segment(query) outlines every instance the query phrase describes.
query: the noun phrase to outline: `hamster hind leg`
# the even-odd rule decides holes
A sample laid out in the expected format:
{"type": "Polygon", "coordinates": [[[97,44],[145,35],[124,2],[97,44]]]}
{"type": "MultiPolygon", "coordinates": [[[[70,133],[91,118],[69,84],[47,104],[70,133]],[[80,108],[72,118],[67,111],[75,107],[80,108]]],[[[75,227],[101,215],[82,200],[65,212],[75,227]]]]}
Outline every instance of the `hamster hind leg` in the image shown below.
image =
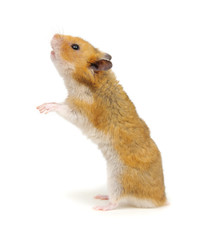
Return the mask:
{"type": "Polygon", "coordinates": [[[112,154],[110,161],[107,161],[107,165],[108,185],[108,191],[109,195],[99,195],[95,197],[96,199],[105,200],[109,200],[108,204],[107,205],[99,206],[94,207],[95,210],[105,211],[112,210],[118,207],[122,190],[122,186],[121,185],[118,181],[118,177],[120,174],[120,170],[122,170],[122,167],[118,168],[115,166],[117,166],[121,163],[116,155],[117,154],[112,154]]]}

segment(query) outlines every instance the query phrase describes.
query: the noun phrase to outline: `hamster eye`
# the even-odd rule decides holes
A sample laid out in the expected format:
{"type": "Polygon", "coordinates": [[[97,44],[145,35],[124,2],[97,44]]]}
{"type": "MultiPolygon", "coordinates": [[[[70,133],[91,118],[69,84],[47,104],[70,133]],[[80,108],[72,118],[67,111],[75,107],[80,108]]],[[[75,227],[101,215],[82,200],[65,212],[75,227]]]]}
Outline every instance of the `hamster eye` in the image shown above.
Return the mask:
{"type": "Polygon", "coordinates": [[[75,50],[79,50],[80,48],[78,44],[72,44],[71,47],[75,50]]]}

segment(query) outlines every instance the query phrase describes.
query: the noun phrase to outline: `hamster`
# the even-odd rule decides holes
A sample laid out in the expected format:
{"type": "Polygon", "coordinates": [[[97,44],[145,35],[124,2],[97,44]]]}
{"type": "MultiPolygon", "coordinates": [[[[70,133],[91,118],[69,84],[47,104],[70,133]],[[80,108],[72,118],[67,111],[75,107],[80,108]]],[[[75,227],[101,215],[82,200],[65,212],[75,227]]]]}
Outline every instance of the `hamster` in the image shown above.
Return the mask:
{"type": "Polygon", "coordinates": [[[136,207],[146,208],[150,208],[162,206],[166,204],[166,198],[162,165],[161,155],[155,143],[150,136],[150,131],[146,124],[138,115],[135,107],[117,80],[112,70],[111,56],[99,50],[86,41],[78,37],[55,34],[51,42],[52,49],[51,54],[51,58],[57,70],[64,80],[68,93],[67,99],[62,103],[45,103],[36,108],[42,113],[55,112],[74,124],[81,129],[84,134],[95,142],[98,146],[106,160],[107,166],[107,173],[108,195],[99,195],[94,198],[108,201],[106,205],[98,206],[94,209],[103,211],[115,209],[123,202],[136,207]]]}

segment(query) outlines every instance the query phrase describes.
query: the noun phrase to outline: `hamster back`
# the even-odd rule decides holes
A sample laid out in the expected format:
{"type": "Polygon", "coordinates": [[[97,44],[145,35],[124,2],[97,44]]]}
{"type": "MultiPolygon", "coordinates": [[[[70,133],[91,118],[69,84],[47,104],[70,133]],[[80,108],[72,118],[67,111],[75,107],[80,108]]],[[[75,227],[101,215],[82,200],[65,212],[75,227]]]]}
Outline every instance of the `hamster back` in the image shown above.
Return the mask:
{"type": "Polygon", "coordinates": [[[53,50],[51,54],[52,60],[58,71],[63,78],[69,94],[64,103],[47,103],[38,107],[39,111],[47,113],[53,110],[81,129],[83,133],[94,141],[102,152],[106,160],[108,177],[107,181],[108,185],[108,195],[97,195],[96,199],[109,200],[106,205],[96,207],[95,210],[110,210],[115,208],[123,202],[128,203],[136,207],[156,207],[166,205],[166,200],[161,155],[156,145],[150,136],[150,131],[146,124],[138,115],[135,107],[117,80],[112,70],[111,56],[99,50],[83,39],[56,34],[53,38],[51,43],[53,50]]]}

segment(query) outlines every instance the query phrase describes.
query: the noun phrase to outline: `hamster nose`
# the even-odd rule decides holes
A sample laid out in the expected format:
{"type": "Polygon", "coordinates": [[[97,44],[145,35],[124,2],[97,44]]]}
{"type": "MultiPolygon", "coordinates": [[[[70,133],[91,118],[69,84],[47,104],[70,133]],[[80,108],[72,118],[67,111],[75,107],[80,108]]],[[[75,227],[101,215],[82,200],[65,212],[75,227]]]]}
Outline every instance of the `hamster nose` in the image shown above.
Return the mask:
{"type": "Polygon", "coordinates": [[[51,45],[53,49],[54,48],[60,45],[62,39],[62,35],[58,34],[55,34],[52,39],[51,41],[51,45]]]}

